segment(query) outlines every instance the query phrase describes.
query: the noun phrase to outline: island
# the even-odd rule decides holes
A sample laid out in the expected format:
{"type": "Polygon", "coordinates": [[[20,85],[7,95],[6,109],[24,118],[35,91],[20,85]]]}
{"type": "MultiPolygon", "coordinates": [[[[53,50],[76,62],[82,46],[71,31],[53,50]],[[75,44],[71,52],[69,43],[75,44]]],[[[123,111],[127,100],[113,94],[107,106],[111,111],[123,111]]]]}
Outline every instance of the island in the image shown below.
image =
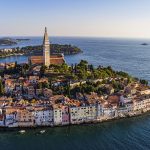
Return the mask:
{"type": "Polygon", "coordinates": [[[32,65],[27,63],[17,64],[17,62],[11,63],[5,63],[3,69],[1,65],[0,78],[0,127],[5,128],[45,127],[46,126],[52,127],[57,126],[62,126],[78,124],[97,123],[105,121],[129,117],[140,115],[146,112],[150,111],[150,88],[146,80],[136,78],[131,76],[126,72],[114,70],[111,66],[105,67],[100,65],[96,67],[89,63],[85,60],[81,60],[78,64],[73,64],[69,66],[65,63],[59,65],[51,64],[49,66],[41,65],[32,65]]]}
{"type": "Polygon", "coordinates": [[[17,41],[11,38],[1,38],[0,41],[0,46],[7,46],[16,45],[17,43],[17,41]]]}
{"type": "Polygon", "coordinates": [[[1,38],[0,41],[0,46],[10,46],[18,44],[18,42],[25,41],[31,40],[29,39],[23,38],[13,39],[15,38],[11,38],[7,37],[9,38],[5,37],[7,38],[1,38]]]}
{"type": "MultiPolygon", "coordinates": [[[[64,44],[66,45],[60,44],[50,44],[50,50],[51,54],[56,54],[60,53],[59,54],[63,53],[65,55],[69,55],[81,53],[82,51],[81,49],[75,46],[64,44]]],[[[43,52],[42,53],[43,47],[42,45],[37,45],[39,46],[29,46],[23,47],[19,50],[23,51],[26,55],[41,55],[43,52]]]]}
{"type": "MultiPolygon", "coordinates": [[[[18,55],[24,55],[29,56],[38,55],[42,55],[43,51],[42,53],[42,45],[37,45],[39,46],[28,46],[24,47],[8,48],[0,49],[0,57],[6,57],[18,55]]],[[[60,54],[69,55],[73,55],[84,52],[79,48],[75,46],[65,44],[65,45],[56,44],[52,44],[50,45],[51,51],[50,49],[51,54],[60,54]]]]}

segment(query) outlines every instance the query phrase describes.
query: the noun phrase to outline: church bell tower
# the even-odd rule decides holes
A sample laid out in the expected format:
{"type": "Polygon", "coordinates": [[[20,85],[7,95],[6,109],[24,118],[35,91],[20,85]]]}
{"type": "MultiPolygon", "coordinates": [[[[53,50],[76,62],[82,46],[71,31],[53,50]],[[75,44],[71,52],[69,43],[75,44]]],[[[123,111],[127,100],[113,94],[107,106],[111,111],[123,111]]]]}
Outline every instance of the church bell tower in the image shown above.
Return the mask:
{"type": "Polygon", "coordinates": [[[45,26],[45,30],[43,42],[43,64],[48,67],[49,67],[50,63],[50,46],[49,39],[47,31],[47,29],[45,26]]]}

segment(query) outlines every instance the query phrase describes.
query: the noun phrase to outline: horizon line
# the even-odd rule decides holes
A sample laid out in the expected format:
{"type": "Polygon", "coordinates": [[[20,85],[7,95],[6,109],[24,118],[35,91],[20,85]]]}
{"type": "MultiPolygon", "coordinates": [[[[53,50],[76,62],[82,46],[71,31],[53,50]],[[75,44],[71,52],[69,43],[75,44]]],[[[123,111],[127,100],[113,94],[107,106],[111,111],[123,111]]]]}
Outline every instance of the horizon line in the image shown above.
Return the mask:
{"type": "MultiPolygon", "coordinates": [[[[77,35],[51,35],[50,37],[49,35],[49,39],[51,37],[64,37],[68,38],[66,37],[75,38],[107,38],[122,39],[150,39],[150,37],[128,37],[124,36],[126,37],[121,36],[123,37],[115,36],[90,36],[86,35],[88,36],[81,35],[83,36],[77,35]]],[[[43,37],[43,35],[0,35],[0,38],[2,38],[9,37],[7,38],[12,37],[43,37]]]]}

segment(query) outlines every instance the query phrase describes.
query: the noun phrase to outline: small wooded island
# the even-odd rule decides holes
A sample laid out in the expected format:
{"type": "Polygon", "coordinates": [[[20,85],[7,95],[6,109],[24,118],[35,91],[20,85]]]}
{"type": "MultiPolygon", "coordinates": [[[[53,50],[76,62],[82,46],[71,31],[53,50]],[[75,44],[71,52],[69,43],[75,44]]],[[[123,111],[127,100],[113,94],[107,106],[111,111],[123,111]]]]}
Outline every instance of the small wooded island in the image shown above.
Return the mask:
{"type": "MultiPolygon", "coordinates": [[[[81,49],[75,46],[64,44],[66,45],[58,44],[50,44],[51,54],[59,54],[63,53],[65,55],[69,55],[81,53],[82,51],[81,49]]],[[[26,55],[42,55],[43,51],[43,46],[41,45],[37,46],[31,46],[23,47],[19,50],[23,51],[26,55]]]]}
{"type": "Polygon", "coordinates": [[[1,38],[0,41],[0,47],[2,45],[3,46],[7,46],[16,45],[17,43],[18,42],[14,39],[10,38],[1,38]]]}
{"type": "Polygon", "coordinates": [[[29,39],[21,38],[15,39],[11,38],[7,37],[9,38],[0,38],[0,46],[12,46],[18,44],[18,42],[31,40],[29,39]]]}
{"type": "MultiPolygon", "coordinates": [[[[7,57],[17,55],[24,55],[28,56],[37,55],[42,55],[42,45],[38,45],[40,46],[28,46],[20,48],[19,47],[6,49],[0,49],[0,57],[7,57]]],[[[51,54],[57,54],[72,55],[80,53],[82,53],[82,50],[79,48],[75,46],[65,44],[65,45],[56,44],[52,44],[50,45],[51,49],[51,54]]]]}

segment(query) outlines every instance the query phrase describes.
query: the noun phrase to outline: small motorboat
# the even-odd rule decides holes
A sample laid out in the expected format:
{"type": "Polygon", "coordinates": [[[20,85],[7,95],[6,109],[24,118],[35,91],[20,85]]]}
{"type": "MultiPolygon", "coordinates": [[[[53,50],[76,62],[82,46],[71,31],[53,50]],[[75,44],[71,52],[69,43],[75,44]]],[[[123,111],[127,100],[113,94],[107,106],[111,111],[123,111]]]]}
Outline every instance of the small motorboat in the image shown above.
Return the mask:
{"type": "Polygon", "coordinates": [[[19,133],[23,134],[27,131],[24,130],[20,130],[19,133]]]}
{"type": "Polygon", "coordinates": [[[42,134],[46,132],[45,130],[41,130],[40,133],[42,134]]]}

